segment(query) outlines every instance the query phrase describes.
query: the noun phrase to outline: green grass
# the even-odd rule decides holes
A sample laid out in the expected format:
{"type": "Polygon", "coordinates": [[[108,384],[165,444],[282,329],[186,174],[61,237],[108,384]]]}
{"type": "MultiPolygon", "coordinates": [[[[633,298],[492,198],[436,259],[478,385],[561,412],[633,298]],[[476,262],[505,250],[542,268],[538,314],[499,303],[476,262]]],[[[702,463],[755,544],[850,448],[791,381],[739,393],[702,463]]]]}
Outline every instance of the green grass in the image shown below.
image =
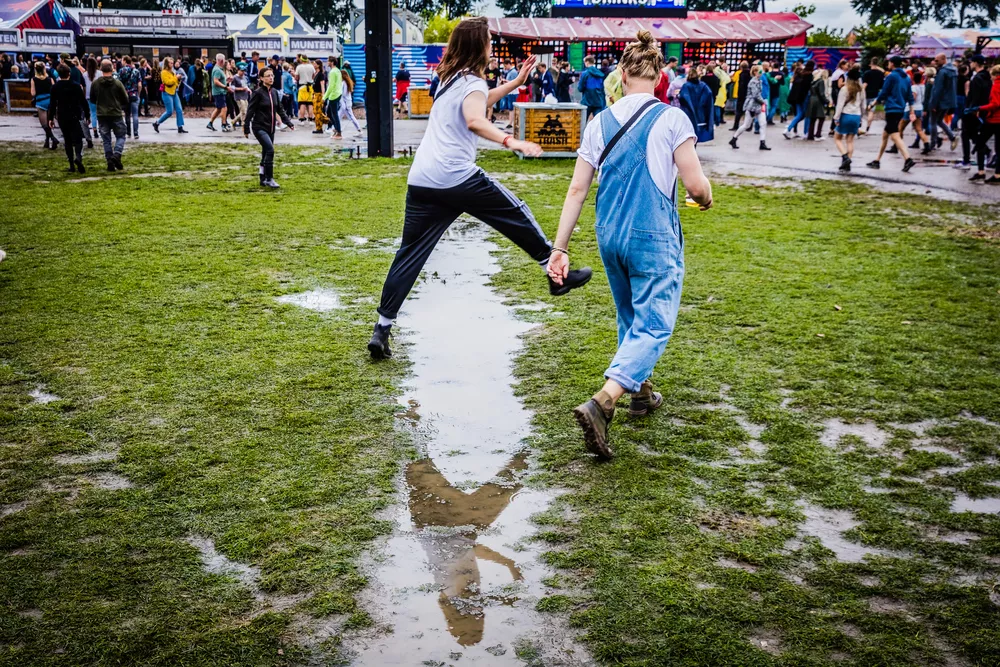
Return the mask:
{"type": "MultiPolygon", "coordinates": [[[[356,566],[361,551],[390,527],[375,514],[393,500],[394,476],[412,445],[392,423],[406,363],[372,365],[362,352],[390,254],[387,243],[355,247],[349,236],[393,240],[401,229],[406,161],[342,161],[321,150],[278,147],[279,194],[257,191],[253,148],[145,146],[127,151],[127,174],[68,184],[60,156],[15,144],[0,151],[6,202],[0,213],[0,244],[11,255],[0,267],[0,506],[27,505],[0,519],[0,664],[295,665],[335,654],[342,633],[372,622],[355,597],[366,581],[356,566]],[[209,537],[226,557],[261,568],[259,600],[232,576],[209,574],[187,538],[209,537]],[[317,287],[338,289],[346,308],[321,314],[274,302],[276,296],[317,287]],[[117,460],[65,464],[55,457],[117,450],[117,460]],[[107,473],[125,476],[134,488],[111,491],[93,483],[107,473]],[[46,405],[31,402],[28,392],[40,386],[63,399],[46,405]],[[309,638],[316,618],[334,621],[330,639],[309,638]],[[129,173],[191,172],[171,177],[127,178],[129,173]]],[[[541,312],[516,367],[524,400],[533,411],[543,480],[570,489],[540,521],[559,591],[537,607],[570,617],[601,662],[628,665],[1000,665],[1000,609],[988,599],[1000,567],[1000,517],[949,512],[952,495],[1000,496],[1000,428],[961,417],[963,411],[1000,423],[1000,248],[988,223],[999,213],[832,182],[809,182],[801,189],[717,186],[715,211],[684,210],[688,273],[677,330],[652,380],[666,397],[663,410],[640,423],[617,417],[611,439],[619,457],[601,466],[587,458],[569,411],[597,390],[615,345],[613,304],[601,271],[588,288],[558,301],[544,295],[537,269],[506,242],[497,287],[518,300],[549,299],[561,313],[541,312]],[[851,512],[859,524],[847,537],[883,551],[861,563],[840,563],[815,539],[798,535],[802,504],[851,512]],[[820,426],[830,418],[875,421],[889,434],[882,449],[848,436],[831,448],[820,443],[820,426]],[[942,419],[928,437],[954,454],[914,449],[913,435],[890,424],[942,419]],[[762,427],[763,457],[731,466],[731,448],[752,456],[738,415],[762,427]],[[959,530],[977,538],[962,546],[934,538],[959,530]],[[723,389],[734,411],[708,409],[723,389]],[[933,471],[962,460],[972,467],[945,475],[933,471]]],[[[565,162],[524,163],[505,156],[484,159],[487,170],[537,175],[511,184],[552,235],[572,166],[565,162]]],[[[589,207],[571,248],[574,263],[599,267],[589,207]]]]}

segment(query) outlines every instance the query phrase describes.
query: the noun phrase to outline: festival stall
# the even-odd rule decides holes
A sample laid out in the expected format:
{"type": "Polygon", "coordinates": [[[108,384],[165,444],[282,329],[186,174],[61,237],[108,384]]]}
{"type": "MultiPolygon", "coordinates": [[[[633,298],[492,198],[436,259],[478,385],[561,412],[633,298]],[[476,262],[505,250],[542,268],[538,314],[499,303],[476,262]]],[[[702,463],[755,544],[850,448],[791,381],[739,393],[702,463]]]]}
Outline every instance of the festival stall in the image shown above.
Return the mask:
{"type": "Polygon", "coordinates": [[[323,58],[340,55],[340,46],[336,34],[324,34],[312,28],[301,16],[288,0],[268,0],[257,16],[245,29],[233,34],[236,53],[251,53],[255,51],[267,57],[276,54],[291,56],[303,54],[310,58],[323,58]]]}
{"type": "MultiPolygon", "coordinates": [[[[77,37],[81,28],[58,0],[0,0],[0,51],[9,52],[12,56],[17,52],[26,53],[30,59],[48,55],[75,51],[77,37]]],[[[30,91],[30,82],[23,80],[4,80],[4,93],[9,111],[34,111],[30,91]]]]}
{"type": "MultiPolygon", "coordinates": [[[[756,58],[784,60],[786,46],[805,46],[806,31],[813,26],[793,13],[711,12],[692,11],[681,17],[641,18],[624,17],[548,18],[492,18],[488,20],[494,37],[493,54],[501,58],[525,57],[530,54],[551,54],[560,59],[568,59],[577,68],[584,55],[593,55],[599,59],[612,55],[619,56],[639,30],[649,30],[669,54],[683,59],[708,60],[724,56],[729,62],[756,58]]],[[[644,10],[638,7],[632,11],[638,13],[644,10]]]]}
{"type": "Polygon", "coordinates": [[[176,59],[187,57],[192,61],[197,58],[207,58],[219,52],[230,54],[226,16],[222,14],[183,13],[179,10],[148,11],[128,10],[98,10],[80,9],[78,16],[82,32],[79,38],[79,52],[100,55],[124,54],[158,60],[169,56],[176,59]]]}

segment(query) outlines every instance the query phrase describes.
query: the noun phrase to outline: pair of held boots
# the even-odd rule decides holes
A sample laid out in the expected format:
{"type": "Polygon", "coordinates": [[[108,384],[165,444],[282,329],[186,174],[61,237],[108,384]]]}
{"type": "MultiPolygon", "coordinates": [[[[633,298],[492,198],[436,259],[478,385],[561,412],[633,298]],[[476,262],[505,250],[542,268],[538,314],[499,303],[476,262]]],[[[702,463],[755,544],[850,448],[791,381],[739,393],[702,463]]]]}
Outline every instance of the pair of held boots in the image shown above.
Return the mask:
{"type": "MultiPolygon", "coordinates": [[[[583,431],[586,446],[588,450],[602,460],[610,460],[615,455],[608,442],[608,433],[615,414],[614,400],[602,389],[588,401],[574,409],[574,416],[583,431]]],[[[630,417],[644,417],[662,405],[662,395],[654,391],[651,382],[647,380],[640,386],[640,391],[631,395],[629,413],[630,417]]]]}

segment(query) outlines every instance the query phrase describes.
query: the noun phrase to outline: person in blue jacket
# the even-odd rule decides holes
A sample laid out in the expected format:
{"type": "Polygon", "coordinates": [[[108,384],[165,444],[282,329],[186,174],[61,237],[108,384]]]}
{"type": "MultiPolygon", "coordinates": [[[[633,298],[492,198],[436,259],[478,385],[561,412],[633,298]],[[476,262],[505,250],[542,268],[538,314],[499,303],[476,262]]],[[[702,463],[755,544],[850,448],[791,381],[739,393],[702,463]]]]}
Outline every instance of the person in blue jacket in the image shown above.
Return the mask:
{"type": "Polygon", "coordinates": [[[695,131],[697,142],[707,142],[714,140],[714,124],[713,120],[714,108],[714,96],[708,85],[701,80],[705,72],[705,67],[691,67],[687,75],[686,80],[679,94],[680,107],[691,121],[695,131]]]}
{"type": "Polygon", "coordinates": [[[887,147],[887,143],[891,140],[904,160],[903,172],[907,172],[915,165],[901,136],[900,127],[906,107],[914,102],[910,79],[904,71],[902,58],[898,55],[890,58],[888,63],[889,73],[878,96],[869,106],[870,109],[879,103],[883,104],[886,124],[883,133],[878,157],[866,165],[870,168],[879,169],[881,159],[887,147]]]}
{"type": "Polygon", "coordinates": [[[585,68],[578,82],[578,89],[582,94],[581,103],[587,107],[587,114],[588,120],[605,108],[604,82],[605,74],[595,66],[596,62],[594,56],[589,55],[584,58],[585,68]]]}

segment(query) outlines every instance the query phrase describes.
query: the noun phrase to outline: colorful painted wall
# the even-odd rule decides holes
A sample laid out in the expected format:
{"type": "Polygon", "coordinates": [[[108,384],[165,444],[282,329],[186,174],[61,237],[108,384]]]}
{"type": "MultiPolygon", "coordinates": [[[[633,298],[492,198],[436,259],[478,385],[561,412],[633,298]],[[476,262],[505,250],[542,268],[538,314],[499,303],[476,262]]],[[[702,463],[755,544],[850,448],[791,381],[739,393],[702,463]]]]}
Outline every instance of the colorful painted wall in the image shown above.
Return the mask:
{"type": "Polygon", "coordinates": [[[787,50],[786,63],[790,65],[800,59],[804,61],[812,59],[820,66],[833,71],[841,59],[846,59],[850,61],[858,61],[860,57],[860,48],[848,47],[795,47],[789,46],[787,50]]]}
{"type": "MultiPolygon", "coordinates": [[[[393,73],[397,71],[401,62],[405,62],[407,70],[411,73],[411,86],[424,86],[429,85],[433,69],[439,64],[445,49],[444,45],[394,45],[392,57],[393,73]]],[[[343,44],[344,57],[351,65],[358,79],[355,86],[354,99],[357,104],[361,103],[364,97],[365,83],[363,79],[365,68],[364,44],[343,44]]],[[[393,86],[393,95],[395,98],[395,86],[393,86]]]]}

